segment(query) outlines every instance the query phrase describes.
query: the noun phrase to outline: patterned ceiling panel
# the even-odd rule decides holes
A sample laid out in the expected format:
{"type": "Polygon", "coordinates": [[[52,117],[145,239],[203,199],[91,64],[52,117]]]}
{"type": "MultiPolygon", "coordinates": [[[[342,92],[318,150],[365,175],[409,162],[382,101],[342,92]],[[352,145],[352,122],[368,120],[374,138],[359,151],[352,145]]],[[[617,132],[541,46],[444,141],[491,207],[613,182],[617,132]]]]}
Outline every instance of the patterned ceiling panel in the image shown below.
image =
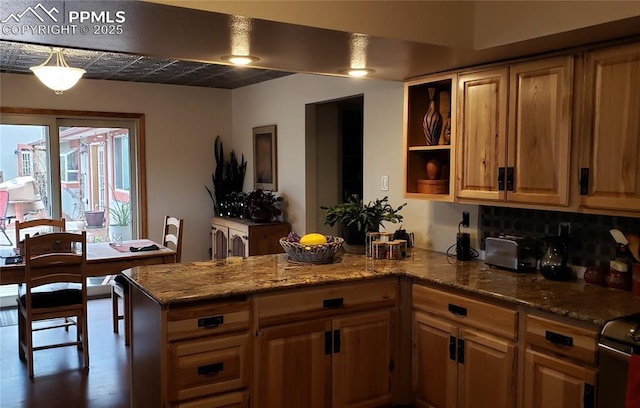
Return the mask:
{"type": "MultiPolygon", "coordinates": [[[[162,58],[156,58],[109,52],[69,49],[65,49],[64,54],[66,61],[70,66],[82,68],[88,71],[83,78],[183,85],[229,89],[233,89],[277,78],[291,74],[291,72],[269,70],[221,65],[162,58]]],[[[0,41],[0,72],[24,74],[32,74],[29,68],[45,61],[49,54],[51,48],[44,46],[0,41]]]]}

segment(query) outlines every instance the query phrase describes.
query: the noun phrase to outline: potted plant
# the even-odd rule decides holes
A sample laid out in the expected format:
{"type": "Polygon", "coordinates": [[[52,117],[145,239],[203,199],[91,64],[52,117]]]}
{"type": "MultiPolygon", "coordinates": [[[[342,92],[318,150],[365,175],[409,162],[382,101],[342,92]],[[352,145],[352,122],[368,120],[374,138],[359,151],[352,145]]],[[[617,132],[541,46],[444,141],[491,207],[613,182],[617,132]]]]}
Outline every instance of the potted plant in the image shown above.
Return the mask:
{"type": "Polygon", "coordinates": [[[321,206],[320,208],[325,211],[325,224],[331,226],[339,223],[342,228],[342,235],[348,245],[364,245],[367,232],[376,232],[386,222],[396,223],[402,221],[403,217],[399,213],[402,208],[407,205],[405,203],[394,209],[388,202],[387,196],[365,204],[361,198],[355,193],[344,202],[332,207],[321,206]]]}
{"type": "Polygon", "coordinates": [[[282,197],[275,196],[272,192],[258,189],[247,194],[244,200],[243,207],[245,212],[244,217],[249,218],[255,222],[270,222],[276,219],[276,217],[283,213],[279,207],[283,201],[282,197]]]}
{"type": "Polygon", "coordinates": [[[130,226],[131,222],[131,208],[128,202],[113,200],[113,204],[109,209],[110,218],[109,216],[110,225],[109,226],[112,237],[117,237],[122,241],[132,240],[132,231],[130,226]]]}
{"type": "Polygon", "coordinates": [[[230,153],[230,159],[225,162],[223,145],[219,135],[217,136],[214,145],[214,155],[216,163],[215,171],[212,174],[213,189],[205,186],[214,205],[215,214],[219,216],[238,216],[233,214],[233,208],[237,203],[237,199],[232,194],[238,194],[242,192],[247,163],[242,155],[239,163],[233,150],[230,153]]]}

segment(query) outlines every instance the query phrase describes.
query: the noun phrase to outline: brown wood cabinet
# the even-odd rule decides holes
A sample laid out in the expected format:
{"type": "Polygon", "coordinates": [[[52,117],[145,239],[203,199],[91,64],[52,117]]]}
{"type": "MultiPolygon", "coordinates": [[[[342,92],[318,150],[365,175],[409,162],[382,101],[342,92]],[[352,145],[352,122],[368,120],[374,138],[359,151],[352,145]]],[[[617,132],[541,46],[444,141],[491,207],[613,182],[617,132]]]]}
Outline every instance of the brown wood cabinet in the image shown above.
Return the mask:
{"type": "Polygon", "coordinates": [[[517,311],[419,285],[413,285],[413,387],[414,403],[417,407],[444,408],[489,406],[494,407],[515,407],[517,395],[517,346],[516,341],[517,311]]]}
{"type": "Polygon", "coordinates": [[[458,81],[459,126],[460,138],[458,142],[457,193],[458,199],[504,201],[518,203],[564,206],[569,205],[569,179],[573,74],[573,56],[566,56],[525,62],[501,68],[460,75],[458,81]]]}
{"type": "Polygon", "coordinates": [[[222,300],[203,303],[190,303],[162,306],[131,285],[132,311],[131,380],[133,407],[168,407],[231,406],[248,407],[248,388],[250,383],[251,361],[251,337],[249,333],[249,304],[247,300],[222,300]]]}
{"type": "Polygon", "coordinates": [[[453,201],[454,183],[455,156],[454,152],[456,128],[456,116],[455,112],[456,100],[456,75],[443,75],[426,77],[405,83],[405,96],[404,163],[404,189],[406,197],[448,201],[453,201]],[[437,101],[435,107],[441,121],[438,144],[432,144],[427,141],[424,130],[424,118],[430,107],[430,93],[434,95],[437,101]]]}
{"type": "Polygon", "coordinates": [[[239,256],[244,257],[256,255],[263,255],[284,252],[278,240],[288,235],[291,230],[290,224],[283,222],[258,223],[243,219],[236,218],[214,217],[212,220],[212,259],[223,259],[229,256],[239,256]]]}
{"type": "Polygon", "coordinates": [[[260,407],[378,407],[391,405],[396,375],[395,365],[396,347],[396,307],[389,308],[389,302],[396,302],[397,280],[385,280],[373,282],[363,282],[357,285],[336,285],[325,288],[310,289],[256,297],[255,307],[258,311],[258,337],[255,356],[256,378],[256,390],[254,404],[260,407]],[[290,304],[291,308],[281,308],[285,304],[290,304]]]}
{"type": "Polygon", "coordinates": [[[584,101],[583,139],[580,144],[582,150],[580,168],[580,205],[586,208],[640,211],[640,43],[627,45],[603,49],[587,53],[586,58],[586,79],[584,101]]]}
{"type": "Polygon", "coordinates": [[[552,408],[595,407],[597,372],[596,364],[597,358],[597,344],[598,332],[566,323],[534,315],[527,314],[525,318],[525,339],[526,347],[524,360],[523,401],[523,408],[552,408]],[[558,394],[561,390],[562,399],[558,394]]]}

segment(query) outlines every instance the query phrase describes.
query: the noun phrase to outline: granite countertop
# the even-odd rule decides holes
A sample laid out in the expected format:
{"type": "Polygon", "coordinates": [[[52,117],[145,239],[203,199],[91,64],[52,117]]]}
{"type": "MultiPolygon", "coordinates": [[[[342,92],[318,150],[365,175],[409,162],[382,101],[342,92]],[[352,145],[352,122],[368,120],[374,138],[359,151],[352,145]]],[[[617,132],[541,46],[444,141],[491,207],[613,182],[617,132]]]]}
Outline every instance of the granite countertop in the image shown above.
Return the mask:
{"type": "Polygon", "coordinates": [[[124,274],[132,283],[162,305],[204,300],[283,289],[362,280],[388,276],[407,276],[417,280],[474,293],[484,296],[592,323],[600,326],[611,319],[640,312],[640,298],[628,292],[587,284],[583,281],[554,282],[545,279],[537,272],[517,273],[490,268],[481,261],[471,261],[461,262],[442,253],[413,248],[408,258],[399,261],[385,260],[373,260],[362,255],[340,254],[334,263],[325,265],[302,264],[290,262],[286,254],[270,255],[176,264],[141,266],[125,270],[124,274]]]}

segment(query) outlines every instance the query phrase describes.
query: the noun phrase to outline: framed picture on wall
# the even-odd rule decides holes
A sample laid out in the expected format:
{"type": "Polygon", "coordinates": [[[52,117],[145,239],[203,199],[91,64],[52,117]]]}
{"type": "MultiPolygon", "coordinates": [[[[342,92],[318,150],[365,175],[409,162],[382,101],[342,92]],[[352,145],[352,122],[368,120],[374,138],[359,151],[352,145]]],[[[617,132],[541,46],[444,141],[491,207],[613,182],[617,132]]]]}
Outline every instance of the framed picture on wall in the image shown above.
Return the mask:
{"type": "Polygon", "coordinates": [[[268,125],[270,126],[253,127],[253,134],[254,171],[254,183],[255,189],[259,189],[277,191],[277,155],[276,132],[276,125],[268,125]]]}

